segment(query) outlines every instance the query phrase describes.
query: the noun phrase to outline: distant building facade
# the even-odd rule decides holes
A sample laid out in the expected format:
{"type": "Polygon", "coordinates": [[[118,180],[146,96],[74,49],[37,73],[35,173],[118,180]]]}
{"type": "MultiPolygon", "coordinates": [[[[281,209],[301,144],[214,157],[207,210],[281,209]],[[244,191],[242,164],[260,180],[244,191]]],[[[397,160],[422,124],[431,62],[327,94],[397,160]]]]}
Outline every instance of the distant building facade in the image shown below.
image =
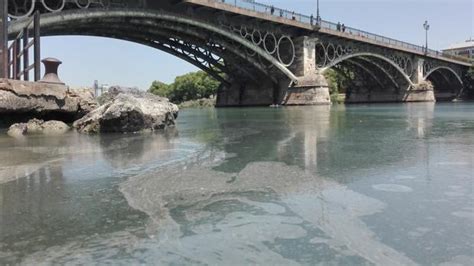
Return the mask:
{"type": "Polygon", "coordinates": [[[94,80],[93,91],[94,89],[94,94],[96,98],[100,96],[106,92],[108,92],[110,86],[107,84],[101,84],[100,86],[98,80],[94,80]]]}
{"type": "Polygon", "coordinates": [[[469,58],[474,61],[474,41],[471,37],[471,39],[461,43],[454,44],[447,48],[442,51],[444,52],[453,55],[457,56],[461,56],[469,58]]]}

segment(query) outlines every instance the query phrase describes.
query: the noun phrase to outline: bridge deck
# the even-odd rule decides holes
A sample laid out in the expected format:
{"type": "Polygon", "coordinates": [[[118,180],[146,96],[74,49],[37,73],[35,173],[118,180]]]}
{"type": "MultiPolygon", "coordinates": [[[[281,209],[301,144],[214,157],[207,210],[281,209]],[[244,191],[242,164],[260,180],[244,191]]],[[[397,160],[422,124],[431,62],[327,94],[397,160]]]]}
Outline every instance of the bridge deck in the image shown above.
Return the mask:
{"type": "MultiPolygon", "coordinates": [[[[315,18],[311,19],[311,17],[286,10],[275,8],[274,7],[244,0],[182,0],[183,3],[191,4],[249,17],[273,23],[283,24],[291,27],[295,27],[309,31],[318,31],[319,33],[326,34],[355,41],[362,42],[423,56],[425,55],[424,47],[412,44],[386,37],[349,27],[347,27],[345,32],[338,31],[335,23],[325,21],[321,21],[321,25],[317,26],[315,18]],[[272,7],[274,12],[272,13],[272,7]]],[[[427,56],[436,59],[467,66],[472,64],[468,58],[457,57],[433,50],[428,50],[427,56]]]]}

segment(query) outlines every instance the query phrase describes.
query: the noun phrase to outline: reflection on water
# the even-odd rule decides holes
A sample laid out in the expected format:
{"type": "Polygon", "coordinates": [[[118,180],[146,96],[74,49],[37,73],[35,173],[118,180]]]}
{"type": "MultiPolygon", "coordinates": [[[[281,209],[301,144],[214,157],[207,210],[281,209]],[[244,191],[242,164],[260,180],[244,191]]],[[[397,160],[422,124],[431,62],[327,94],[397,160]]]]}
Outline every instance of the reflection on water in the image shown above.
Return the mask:
{"type": "MultiPolygon", "coordinates": [[[[296,167],[290,167],[281,163],[252,163],[236,175],[213,171],[205,168],[197,167],[178,172],[146,175],[130,180],[122,185],[122,190],[133,207],[149,214],[152,220],[149,224],[148,233],[158,234],[158,239],[166,239],[166,250],[177,252],[186,258],[202,263],[215,264],[225,259],[234,264],[244,263],[240,259],[246,257],[248,263],[259,264],[271,261],[280,264],[288,263],[287,259],[309,264],[318,258],[322,262],[358,262],[413,264],[408,258],[374,239],[374,234],[360,221],[359,217],[381,211],[386,205],[379,201],[354,192],[337,183],[308,174],[296,167]],[[288,252],[292,249],[297,249],[296,245],[305,246],[304,250],[288,252]],[[210,243],[204,246],[196,245],[203,240],[210,243]],[[347,256],[340,258],[340,252],[347,256]],[[222,241],[230,245],[221,245],[222,241]],[[175,248],[169,243],[176,243],[175,248]]],[[[179,263],[183,261],[166,261],[179,263]]]]}
{"type": "Polygon", "coordinates": [[[247,109],[184,110],[180,115],[178,129],[159,134],[85,136],[72,133],[62,137],[33,137],[21,142],[1,136],[0,143],[0,263],[100,263],[221,264],[307,265],[320,264],[353,265],[474,264],[474,200],[473,185],[474,159],[474,105],[407,104],[403,105],[332,106],[272,109],[263,108],[247,109]]]}

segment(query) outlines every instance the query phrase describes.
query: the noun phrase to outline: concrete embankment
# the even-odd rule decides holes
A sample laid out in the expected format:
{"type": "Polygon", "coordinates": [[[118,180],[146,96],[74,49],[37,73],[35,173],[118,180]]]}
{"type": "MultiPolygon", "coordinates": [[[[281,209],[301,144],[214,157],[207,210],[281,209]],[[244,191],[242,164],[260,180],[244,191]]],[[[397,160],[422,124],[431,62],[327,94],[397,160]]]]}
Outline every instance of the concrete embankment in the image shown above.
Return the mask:
{"type": "Polygon", "coordinates": [[[80,89],[74,90],[64,85],[35,82],[29,82],[5,79],[0,79],[0,127],[7,127],[14,123],[21,122],[25,122],[33,118],[48,120],[54,119],[70,123],[80,118],[96,108],[97,104],[92,93],[86,89],[80,89]]]}

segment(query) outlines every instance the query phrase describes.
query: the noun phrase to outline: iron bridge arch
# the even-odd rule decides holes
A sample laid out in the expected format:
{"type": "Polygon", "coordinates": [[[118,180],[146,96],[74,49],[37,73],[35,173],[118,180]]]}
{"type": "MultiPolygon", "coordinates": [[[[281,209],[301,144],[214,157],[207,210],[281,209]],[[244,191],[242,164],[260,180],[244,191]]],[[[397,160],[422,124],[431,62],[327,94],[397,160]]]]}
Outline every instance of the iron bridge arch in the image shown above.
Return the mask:
{"type": "MultiPolygon", "coordinates": [[[[258,82],[262,75],[276,83],[278,78],[284,78],[294,82],[298,79],[289,68],[295,60],[295,49],[292,37],[287,35],[277,36],[270,32],[262,32],[257,29],[248,29],[244,26],[237,28],[231,25],[217,25],[187,16],[183,16],[161,10],[133,8],[95,8],[91,5],[67,10],[60,10],[61,6],[55,11],[51,8],[41,15],[41,36],[77,35],[106,37],[129,41],[149,46],[166,52],[184,60],[198,67],[211,75],[218,80],[228,85],[232,79],[250,79],[258,82]],[[290,56],[283,55],[286,51],[290,51],[290,56]]],[[[9,36],[13,37],[24,25],[25,19],[14,19],[9,28],[9,36]]],[[[25,11],[28,16],[31,11],[25,11]]],[[[89,2],[95,0],[83,0],[89,2]]]]}

